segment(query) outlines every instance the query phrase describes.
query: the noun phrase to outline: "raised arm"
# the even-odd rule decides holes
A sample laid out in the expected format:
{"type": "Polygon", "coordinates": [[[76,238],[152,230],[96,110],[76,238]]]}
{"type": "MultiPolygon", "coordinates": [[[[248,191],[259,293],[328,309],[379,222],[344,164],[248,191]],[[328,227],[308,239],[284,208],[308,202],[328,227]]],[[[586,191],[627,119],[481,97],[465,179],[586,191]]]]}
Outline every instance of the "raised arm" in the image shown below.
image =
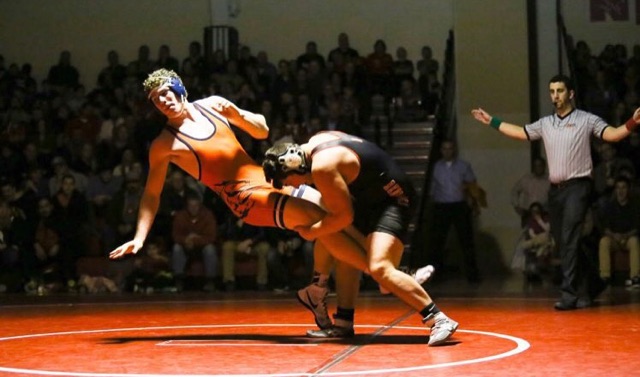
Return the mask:
{"type": "Polygon", "coordinates": [[[152,145],[149,154],[149,170],[146,183],[139,207],[137,225],[136,231],[134,239],[120,246],[112,251],[109,256],[112,259],[116,259],[128,254],[135,254],[141,249],[154,221],[159,206],[160,198],[167,172],[170,159],[170,152],[165,147],[164,149],[157,139],[152,145]]]}
{"type": "Polygon", "coordinates": [[[206,99],[206,104],[225,117],[234,125],[246,132],[252,137],[256,139],[265,139],[268,137],[269,129],[266,123],[266,119],[263,115],[254,113],[239,108],[234,104],[225,98],[217,96],[213,96],[206,99]]]}
{"type": "Polygon", "coordinates": [[[475,119],[484,124],[489,125],[503,134],[514,139],[521,140],[528,140],[528,139],[523,127],[513,124],[508,123],[501,120],[496,117],[493,117],[481,108],[473,109],[471,112],[475,119]]]}
{"type": "Polygon", "coordinates": [[[604,132],[602,137],[604,141],[611,142],[616,142],[621,140],[628,136],[640,123],[640,108],[637,108],[632,116],[626,123],[616,127],[611,126],[606,128],[604,132]]]}

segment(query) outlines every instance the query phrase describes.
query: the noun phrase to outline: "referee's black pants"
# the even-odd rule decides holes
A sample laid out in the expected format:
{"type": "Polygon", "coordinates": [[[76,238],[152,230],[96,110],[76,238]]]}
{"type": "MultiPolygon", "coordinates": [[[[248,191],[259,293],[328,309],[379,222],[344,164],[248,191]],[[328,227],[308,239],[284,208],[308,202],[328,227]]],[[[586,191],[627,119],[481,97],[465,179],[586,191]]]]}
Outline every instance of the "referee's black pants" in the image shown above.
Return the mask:
{"type": "Polygon", "coordinates": [[[592,187],[591,180],[584,178],[570,180],[558,185],[551,185],[548,202],[551,227],[551,232],[556,242],[556,246],[561,260],[562,273],[561,294],[560,301],[573,306],[577,302],[581,284],[586,282],[587,275],[585,255],[580,254],[580,244],[582,237],[582,230],[585,217],[590,204],[590,198],[592,187]]]}
{"type": "Polygon", "coordinates": [[[476,260],[476,256],[471,209],[465,200],[460,202],[440,203],[434,203],[432,207],[432,215],[431,230],[429,235],[431,240],[430,253],[430,257],[431,263],[437,268],[443,268],[445,259],[444,249],[448,234],[451,227],[455,228],[457,238],[462,250],[464,265],[464,271],[468,280],[475,281],[479,278],[479,274],[476,260]]]}

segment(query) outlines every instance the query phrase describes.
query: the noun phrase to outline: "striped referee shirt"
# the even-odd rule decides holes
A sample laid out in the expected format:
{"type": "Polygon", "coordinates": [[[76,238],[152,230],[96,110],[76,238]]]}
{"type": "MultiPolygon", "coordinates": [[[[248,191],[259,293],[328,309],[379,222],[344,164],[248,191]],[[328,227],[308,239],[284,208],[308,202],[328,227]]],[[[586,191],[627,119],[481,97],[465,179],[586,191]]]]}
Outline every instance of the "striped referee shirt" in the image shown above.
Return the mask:
{"type": "Polygon", "coordinates": [[[555,184],[574,178],[590,177],[592,173],[592,163],[590,139],[592,135],[601,139],[604,131],[608,124],[601,118],[588,112],[577,109],[573,110],[562,118],[555,114],[544,117],[533,123],[525,125],[524,130],[529,140],[543,140],[547,156],[549,171],[549,180],[555,184]]]}

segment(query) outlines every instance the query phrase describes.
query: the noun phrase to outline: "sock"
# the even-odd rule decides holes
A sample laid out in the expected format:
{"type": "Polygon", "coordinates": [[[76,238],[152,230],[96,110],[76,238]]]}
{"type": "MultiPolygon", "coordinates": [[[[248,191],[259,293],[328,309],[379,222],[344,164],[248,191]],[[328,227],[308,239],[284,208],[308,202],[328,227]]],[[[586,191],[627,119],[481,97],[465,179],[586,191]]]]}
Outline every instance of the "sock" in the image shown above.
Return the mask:
{"type": "Polygon", "coordinates": [[[440,309],[432,302],[420,311],[420,315],[423,317],[423,321],[425,321],[431,318],[437,314],[440,313],[440,309]]]}
{"type": "Polygon", "coordinates": [[[317,285],[321,287],[326,287],[328,283],[329,277],[329,275],[325,275],[320,273],[314,270],[314,274],[312,279],[312,283],[317,285]]]}
{"type": "Polygon", "coordinates": [[[337,307],[337,313],[333,314],[334,320],[334,324],[336,327],[347,328],[353,328],[354,320],[354,315],[355,309],[349,309],[337,307]]]}

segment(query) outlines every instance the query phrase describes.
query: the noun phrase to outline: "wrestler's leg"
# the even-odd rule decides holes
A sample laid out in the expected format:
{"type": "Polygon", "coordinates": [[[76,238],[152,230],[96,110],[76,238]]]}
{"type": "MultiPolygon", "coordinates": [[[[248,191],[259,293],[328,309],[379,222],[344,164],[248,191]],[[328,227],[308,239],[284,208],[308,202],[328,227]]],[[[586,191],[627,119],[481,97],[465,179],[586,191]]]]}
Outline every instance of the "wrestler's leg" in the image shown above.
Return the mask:
{"type": "Polygon", "coordinates": [[[356,299],[359,292],[360,276],[360,270],[355,268],[348,264],[339,260],[335,260],[326,248],[321,242],[316,242],[314,250],[314,267],[315,271],[321,274],[329,275],[331,271],[335,266],[335,276],[337,300],[338,307],[354,309],[356,299]]]}
{"type": "MultiPolygon", "coordinates": [[[[367,267],[367,262],[365,252],[356,241],[344,232],[339,232],[318,238],[317,242],[321,242],[331,253],[335,257],[362,271],[366,271],[367,267]]],[[[289,229],[293,229],[298,226],[308,226],[320,220],[325,213],[322,209],[313,203],[304,199],[293,197],[289,197],[284,206],[283,219],[284,217],[284,225],[289,229]]]]}
{"type": "Polygon", "coordinates": [[[419,284],[409,275],[397,269],[394,264],[399,260],[404,249],[404,246],[398,238],[388,233],[382,232],[375,232],[368,236],[369,268],[372,278],[408,305],[418,311],[422,310],[426,306],[432,303],[432,300],[423,287],[419,284]]]}
{"type": "Polygon", "coordinates": [[[409,275],[399,270],[394,266],[394,262],[403,251],[404,247],[401,241],[393,235],[383,232],[374,232],[368,236],[369,266],[372,277],[385,288],[390,291],[420,314],[424,321],[431,329],[428,345],[433,346],[443,344],[455,333],[459,324],[446,316],[435,304],[423,287],[409,275]]]}

